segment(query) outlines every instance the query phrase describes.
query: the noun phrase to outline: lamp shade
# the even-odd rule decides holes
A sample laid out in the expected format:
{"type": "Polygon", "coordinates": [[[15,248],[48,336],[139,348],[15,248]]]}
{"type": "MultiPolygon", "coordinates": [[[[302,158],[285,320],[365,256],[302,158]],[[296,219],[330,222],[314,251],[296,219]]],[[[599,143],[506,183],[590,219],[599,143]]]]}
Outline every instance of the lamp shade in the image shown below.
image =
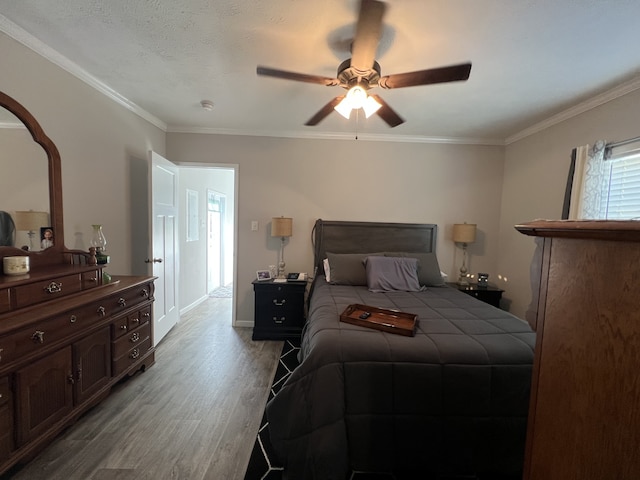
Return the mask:
{"type": "Polygon", "coordinates": [[[475,241],[477,224],[470,224],[465,223],[461,224],[453,224],[453,241],[457,243],[472,243],[475,241]]]}
{"type": "Polygon", "coordinates": [[[271,234],[272,237],[292,237],[292,225],[293,221],[292,218],[286,217],[272,217],[271,234]]]}
{"type": "Polygon", "coordinates": [[[14,221],[16,230],[21,231],[39,231],[40,228],[48,226],[49,222],[49,216],[47,212],[29,211],[16,211],[14,221]]]}

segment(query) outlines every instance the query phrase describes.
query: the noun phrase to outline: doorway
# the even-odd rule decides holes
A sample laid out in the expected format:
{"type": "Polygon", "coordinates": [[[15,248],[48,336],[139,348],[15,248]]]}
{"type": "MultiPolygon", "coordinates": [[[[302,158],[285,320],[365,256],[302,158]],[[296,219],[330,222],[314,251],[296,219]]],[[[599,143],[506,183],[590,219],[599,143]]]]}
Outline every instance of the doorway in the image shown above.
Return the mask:
{"type": "Polygon", "coordinates": [[[224,252],[225,244],[224,240],[225,236],[226,196],[211,189],[207,189],[207,290],[210,296],[215,294],[216,291],[220,292],[221,288],[228,290],[231,285],[225,275],[225,256],[224,252]]]}
{"type": "Polygon", "coordinates": [[[235,306],[233,285],[235,278],[235,238],[237,215],[235,206],[237,201],[237,165],[179,164],[180,198],[185,198],[186,194],[191,193],[191,207],[184,205],[180,210],[183,217],[181,223],[180,248],[180,273],[179,292],[181,303],[181,314],[185,313],[210,298],[228,298],[233,312],[228,324],[232,324],[235,317],[235,306]]]}

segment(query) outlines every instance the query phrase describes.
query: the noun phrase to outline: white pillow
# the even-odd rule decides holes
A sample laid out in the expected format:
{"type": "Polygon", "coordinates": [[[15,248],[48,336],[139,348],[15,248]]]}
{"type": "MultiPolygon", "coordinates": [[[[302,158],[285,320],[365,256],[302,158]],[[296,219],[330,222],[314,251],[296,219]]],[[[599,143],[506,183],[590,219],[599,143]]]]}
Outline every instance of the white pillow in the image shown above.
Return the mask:
{"type": "Polygon", "coordinates": [[[323,266],[325,274],[325,278],[327,283],[330,283],[330,269],[328,257],[323,260],[323,266]]]}

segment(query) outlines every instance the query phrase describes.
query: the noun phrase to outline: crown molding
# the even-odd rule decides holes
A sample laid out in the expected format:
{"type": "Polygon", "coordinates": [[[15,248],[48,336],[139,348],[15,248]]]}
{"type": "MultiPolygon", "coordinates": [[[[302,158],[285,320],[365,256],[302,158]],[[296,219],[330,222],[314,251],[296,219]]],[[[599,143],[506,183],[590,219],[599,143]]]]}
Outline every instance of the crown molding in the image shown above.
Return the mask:
{"type": "Polygon", "coordinates": [[[634,91],[640,89],[640,75],[639,75],[609,90],[554,115],[515,134],[506,138],[504,144],[509,145],[519,140],[537,133],[557,124],[567,120],[634,91]]]}
{"type": "Polygon", "coordinates": [[[504,146],[504,141],[501,139],[490,139],[455,137],[437,137],[381,134],[361,134],[338,132],[306,132],[298,131],[276,132],[257,130],[250,131],[246,130],[196,127],[173,127],[169,126],[166,133],[208,134],[286,138],[327,140],[341,140],[376,141],[410,143],[448,144],[459,145],[475,145],[504,146]]]}
{"type": "Polygon", "coordinates": [[[15,40],[97,90],[109,98],[142,118],[165,132],[167,128],[167,124],[129,100],[67,58],[62,55],[2,15],[0,13],[0,30],[15,40]]]}

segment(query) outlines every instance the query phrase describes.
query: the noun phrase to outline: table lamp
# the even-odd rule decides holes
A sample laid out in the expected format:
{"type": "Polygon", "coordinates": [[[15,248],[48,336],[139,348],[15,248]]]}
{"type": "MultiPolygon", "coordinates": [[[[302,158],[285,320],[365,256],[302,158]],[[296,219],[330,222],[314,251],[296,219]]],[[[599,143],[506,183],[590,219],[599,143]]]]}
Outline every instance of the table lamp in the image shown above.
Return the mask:
{"type": "Polygon", "coordinates": [[[457,284],[463,286],[468,286],[469,284],[467,276],[466,257],[467,244],[475,242],[476,232],[476,224],[470,224],[465,223],[461,224],[453,224],[453,234],[452,238],[454,242],[462,245],[463,253],[463,259],[457,284]]]}
{"type": "Polygon", "coordinates": [[[271,237],[281,237],[281,248],[280,261],[278,265],[278,274],[277,278],[285,278],[285,272],[284,249],[286,237],[292,237],[292,218],[286,217],[273,217],[271,227],[271,237]]]}
{"type": "Polygon", "coordinates": [[[30,250],[34,250],[33,243],[33,238],[36,231],[40,232],[40,228],[48,226],[49,220],[49,216],[47,212],[29,211],[16,211],[14,220],[16,230],[21,231],[27,231],[27,235],[29,236],[30,250]]]}

